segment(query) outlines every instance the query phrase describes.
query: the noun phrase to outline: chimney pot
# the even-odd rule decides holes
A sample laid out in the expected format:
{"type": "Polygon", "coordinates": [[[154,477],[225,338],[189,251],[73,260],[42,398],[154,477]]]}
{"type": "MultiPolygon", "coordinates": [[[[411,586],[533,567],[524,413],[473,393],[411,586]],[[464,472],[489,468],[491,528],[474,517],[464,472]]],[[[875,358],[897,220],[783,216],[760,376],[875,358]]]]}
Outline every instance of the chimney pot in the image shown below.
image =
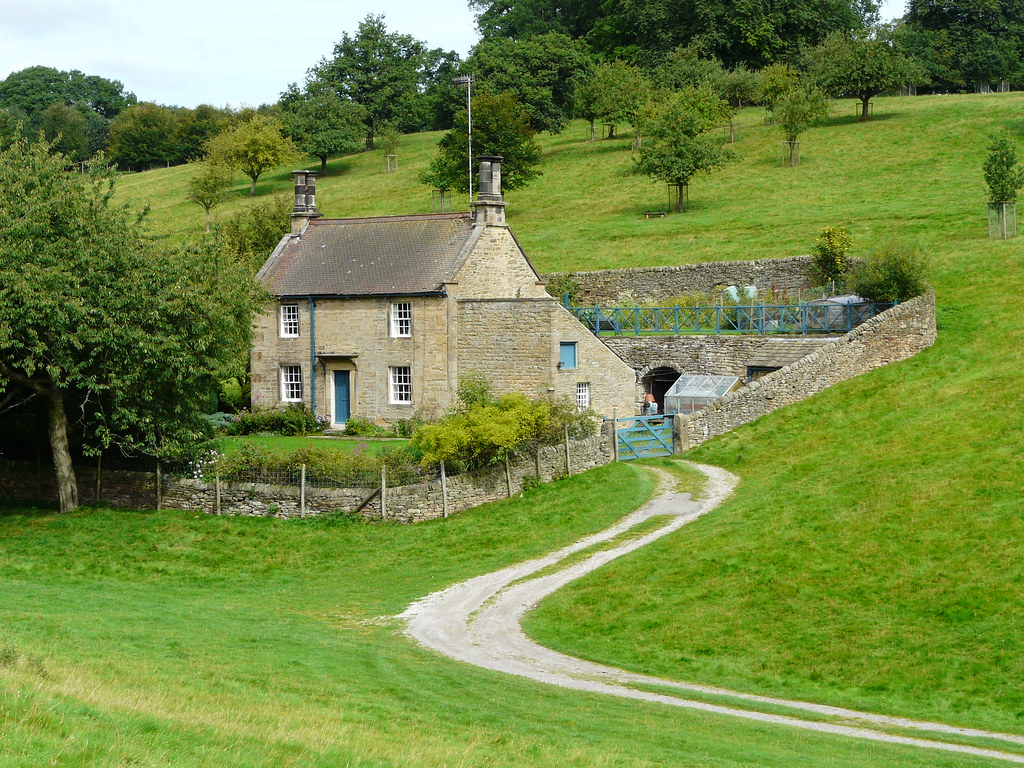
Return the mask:
{"type": "Polygon", "coordinates": [[[316,206],[315,193],[316,173],[306,170],[293,171],[295,201],[291,215],[292,221],[292,235],[297,236],[303,233],[311,220],[321,216],[316,206]]]}
{"type": "Polygon", "coordinates": [[[480,156],[479,161],[479,192],[476,200],[473,205],[475,222],[479,224],[488,224],[505,225],[505,220],[504,208],[506,204],[503,198],[501,182],[501,163],[503,158],[499,156],[480,156]]]}

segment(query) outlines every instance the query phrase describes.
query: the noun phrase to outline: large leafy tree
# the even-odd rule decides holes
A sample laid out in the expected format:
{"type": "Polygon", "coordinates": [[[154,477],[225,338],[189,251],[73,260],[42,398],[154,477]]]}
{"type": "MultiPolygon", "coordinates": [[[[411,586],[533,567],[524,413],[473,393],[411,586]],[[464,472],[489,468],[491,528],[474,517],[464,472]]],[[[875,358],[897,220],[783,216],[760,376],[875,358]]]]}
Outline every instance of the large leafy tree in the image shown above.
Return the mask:
{"type": "Polygon", "coordinates": [[[365,143],[366,149],[374,149],[374,134],[388,124],[402,124],[411,112],[416,112],[421,87],[429,77],[431,64],[440,64],[438,53],[429,51],[424,43],[410,35],[387,31],[383,16],[370,14],[359,25],[355,35],[344,33],[341,40],[335,44],[332,57],[321,61],[310,73],[310,81],[319,81],[335,90],[341,98],[361,105],[365,110],[366,133],[365,143]]]}
{"type": "Polygon", "coordinates": [[[642,118],[640,129],[644,138],[634,162],[634,172],[660,180],[675,188],[676,196],[673,208],[677,212],[684,210],[684,190],[696,174],[713,170],[733,159],[734,154],[722,145],[725,137],[709,133],[727,120],[731,112],[729,106],[706,86],[698,89],[688,88],[649,104],[642,118]]]}
{"type": "Polygon", "coordinates": [[[651,83],[640,69],[621,61],[613,61],[596,65],[590,77],[578,86],[575,94],[576,114],[589,121],[591,135],[593,135],[595,119],[601,119],[613,125],[622,122],[635,123],[640,108],[650,96],[651,83]]]}
{"type": "Polygon", "coordinates": [[[850,35],[837,32],[807,55],[810,76],[825,90],[835,96],[850,94],[861,101],[861,120],[869,119],[869,101],[879,94],[922,79],[923,72],[919,64],[899,51],[894,44],[889,30],[884,27],[875,27],[850,35]]]}
{"type": "MultiPolygon", "coordinates": [[[[472,99],[473,121],[473,144],[474,156],[495,155],[502,157],[502,185],[504,190],[513,190],[523,187],[541,173],[537,168],[541,158],[541,151],[525,110],[508,94],[493,95],[481,92],[472,99]]],[[[454,190],[466,194],[469,190],[469,172],[467,114],[465,109],[455,117],[455,125],[439,142],[439,153],[421,176],[422,182],[442,191],[454,190]]]]}
{"type": "Polygon", "coordinates": [[[111,123],[108,144],[111,158],[123,168],[131,170],[143,170],[170,163],[175,159],[175,144],[174,139],[177,123],[174,111],[169,108],[149,102],[144,102],[128,108],[117,116],[111,123]]]}
{"type": "Polygon", "coordinates": [[[1019,81],[1024,75],[1024,0],[909,0],[904,28],[900,30],[900,41],[907,52],[920,59],[925,64],[934,87],[956,90],[1013,79],[1019,81]]]}
{"type": "Polygon", "coordinates": [[[291,140],[284,135],[284,126],[277,118],[253,112],[248,114],[234,128],[221,132],[207,143],[208,157],[213,163],[237,169],[251,179],[249,195],[254,195],[259,176],[269,169],[298,158],[298,152],[291,140]]]}
{"type": "Polygon", "coordinates": [[[51,67],[33,66],[13,73],[0,83],[0,106],[20,111],[35,128],[43,112],[52,104],[78,104],[109,120],[137,101],[133,93],[125,91],[122,83],[94,75],[87,75],[77,70],[61,71],[51,67]]]}
{"type": "Polygon", "coordinates": [[[282,94],[280,102],[283,108],[282,119],[287,133],[300,150],[320,159],[321,163],[321,174],[326,174],[328,158],[335,155],[355,152],[362,148],[366,129],[363,117],[366,111],[354,102],[344,100],[331,90],[313,83],[302,92],[294,83],[282,94]]]}
{"type": "Polygon", "coordinates": [[[0,386],[8,405],[29,398],[44,402],[62,512],[78,505],[77,485],[71,459],[69,434],[74,430],[87,447],[102,448],[115,444],[160,455],[202,431],[199,404],[217,377],[238,364],[250,342],[252,314],[261,300],[249,270],[207,245],[169,251],[141,231],[139,217],[112,202],[114,177],[104,172],[77,174],[66,171],[67,159],[42,142],[31,145],[20,139],[0,155],[0,386]]]}
{"type": "Polygon", "coordinates": [[[521,40],[496,39],[482,42],[474,50],[468,62],[468,68],[474,75],[480,89],[494,93],[509,92],[528,112],[532,126],[537,131],[560,132],[575,114],[575,97],[577,86],[586,81],[594,65],[585,46],[563,34],[550,33],[521,40]]]}

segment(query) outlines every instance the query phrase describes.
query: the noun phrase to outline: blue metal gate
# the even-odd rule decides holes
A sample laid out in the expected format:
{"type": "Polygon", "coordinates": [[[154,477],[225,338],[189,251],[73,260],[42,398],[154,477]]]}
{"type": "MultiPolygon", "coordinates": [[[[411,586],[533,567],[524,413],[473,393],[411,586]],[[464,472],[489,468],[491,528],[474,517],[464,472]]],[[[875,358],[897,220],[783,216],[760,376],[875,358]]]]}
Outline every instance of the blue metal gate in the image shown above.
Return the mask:
{"type": "Polygon", "coordinates": [[[668,456],[673,454],[673,417],[670,415],[620,418],[615,421],[619,460],[624,461],[642,458],[668,456]]]}

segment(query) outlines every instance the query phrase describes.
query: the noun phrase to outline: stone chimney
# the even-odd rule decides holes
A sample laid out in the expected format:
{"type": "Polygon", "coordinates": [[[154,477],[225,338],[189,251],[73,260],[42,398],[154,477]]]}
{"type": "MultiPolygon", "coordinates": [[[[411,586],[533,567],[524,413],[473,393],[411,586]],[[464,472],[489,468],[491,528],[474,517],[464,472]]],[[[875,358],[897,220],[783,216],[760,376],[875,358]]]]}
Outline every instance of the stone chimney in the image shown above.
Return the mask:
{"type": "Polygon", "coordinates": [[[292,221],[292,235],[297,236],[303,233],[311,220],[322,216],[317,208],[315,199],[316,173],[311,171],[302,170],[293,172],[295,201],[291,215],[292,221]]]}
{"type": "Polygon", "coordinates": [[[505,214],[504,209],[506,204],[503,198],[501,179],[501,163],[503,158],[499,156],[480,156],[479,161],[479,188],[477,199],[473,204],[475,223],[480,224],[505,226],[505,214]]]}

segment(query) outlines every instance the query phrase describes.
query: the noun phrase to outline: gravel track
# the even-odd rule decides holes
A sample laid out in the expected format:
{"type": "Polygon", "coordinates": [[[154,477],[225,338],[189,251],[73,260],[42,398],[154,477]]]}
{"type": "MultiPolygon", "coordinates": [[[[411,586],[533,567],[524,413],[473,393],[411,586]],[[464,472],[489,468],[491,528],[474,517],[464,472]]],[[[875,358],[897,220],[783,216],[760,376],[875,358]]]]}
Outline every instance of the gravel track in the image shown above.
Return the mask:
{"type": "Polygon", "coordinates": [[[527,638],[521,627],[521,618],[547,595],[600,566],[676,530],[718,506],[731,494],[739,478],[718,467],[689,463],[708,477],[703,499],[698,502],[671,490],[675,479],[659,470],[659,492],[648,503],[612,526],[553,553],[453,585],[413,603],[399,618],[407,621],[406,633],[419,643],[452,658],[489,669],[571,689],[599,693],[854,738],[954,752],[1024,764],[1024,755],[953,742],[957,737],[990,739],[1024,746],[1024,736],[1005,734],[861,712],[842,708],[757,695],[642,675],[578,659],[546,648],[527,638]],[[637,684],[662,686],[692,692],[727,696],[753,704],[768,704],[827,716],[843,722],[824,722],[715,704],[631,688],[637,684]],[[629,538],[553,573],[535,578],[529,576],[591,546],[606,542],[653,516],[672,516],[671,522],[641,537],[629,538]],[[898,735],[873,730],[872,726],[916,730],[942,735],[947,741],[898,735]]]}

